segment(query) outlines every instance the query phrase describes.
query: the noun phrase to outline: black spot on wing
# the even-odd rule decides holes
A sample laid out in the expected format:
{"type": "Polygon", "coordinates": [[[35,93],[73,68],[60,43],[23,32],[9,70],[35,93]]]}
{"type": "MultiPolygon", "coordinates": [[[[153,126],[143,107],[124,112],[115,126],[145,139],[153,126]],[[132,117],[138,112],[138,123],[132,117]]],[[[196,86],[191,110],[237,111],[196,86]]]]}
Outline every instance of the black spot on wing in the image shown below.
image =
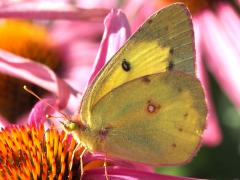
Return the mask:
{"type": "MultiPolygon", "coordinates": [[[[171,71],[171,69],[172,71],[175,65],[173,61],[171,60],[170,59],[168,65],[167,70],[171,71]]],[[[170,58],[173,56],[174,52],[174,48],[170,48],[169,52],[170,56],[170,58]]]]}
{"type": "Polygon", "coordinates": [[[177,90],[179,93],[182,92],[182,88],[180,87],[178,87],[177,90]]]}
{"type": "Polygon", "coordinates": [[[152,22],[152,19],[150,19],[146,22],[148,22],[148,24],[152,24],[153,20],[152,22]]]}
{"type": "Polygon", "coordinates": [[[122,69],[127,72],[131,70],[131,66],[130,62],[125,59],[123,59],[122,63],[121,66],[122,64],[122,69]]]}
{"type": "Polygon", "coordinates": [[[142,76],[142,81],[146,83],[150,83],[151,81],[148,76],[144,76],[143,78],[142,76]]]}
{"type": "Polygon", "coordinates": [[[181,132],[184,130],[182,128],[178,128],[178,131],[181,132]]]}

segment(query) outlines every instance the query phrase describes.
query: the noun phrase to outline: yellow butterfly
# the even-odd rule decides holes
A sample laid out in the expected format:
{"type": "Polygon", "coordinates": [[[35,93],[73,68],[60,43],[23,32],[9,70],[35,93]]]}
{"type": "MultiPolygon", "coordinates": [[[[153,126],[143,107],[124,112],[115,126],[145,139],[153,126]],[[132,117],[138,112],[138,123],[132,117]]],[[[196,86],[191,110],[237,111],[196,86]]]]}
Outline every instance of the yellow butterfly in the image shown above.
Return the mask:
{"type": "Polygon", "coordinates": [[[70,120],[66,123],[64,128],[71,133],[82,144],[86,146],[88,150],[95,152],[102,152],[111,157],[153,165],[176,165],[189,161],[198,149],[201,140],[201,136],[205,126],[205,121],[207,112],[204,95],[200,82],[194,76],[194,60],[195,56],[194,39],[192,22],[188,9],[182,4],[178,3],[169,6],[159,11],[148,19],[117,53],[115,54],[109,62],[100,72],[84,95],[77,121],[70,120]]]}

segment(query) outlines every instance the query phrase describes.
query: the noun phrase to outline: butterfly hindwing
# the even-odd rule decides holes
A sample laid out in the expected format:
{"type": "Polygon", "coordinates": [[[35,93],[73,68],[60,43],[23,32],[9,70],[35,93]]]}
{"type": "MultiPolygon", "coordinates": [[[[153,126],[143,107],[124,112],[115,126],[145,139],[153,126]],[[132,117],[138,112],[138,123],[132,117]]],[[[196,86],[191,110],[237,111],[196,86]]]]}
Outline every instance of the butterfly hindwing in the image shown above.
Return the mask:
{"type": "Polygon", "coordinates": [[[142,77],[131,81],[120,86],[113,90],[98,101],[94,106],[92,110],[92,129],[96,134],[97,139],[99,139],[99,130],[104,130],[105,136],[93,146],[95,151],[106,152],[108,156],[155,165],[174,165],[186,162],[192,158],[199,145],[201,139],[201,135],[205,125],[206,111],[204,96],[201,86],[198,80],[192,76],[177,72],[166,72],[142,77]]]}

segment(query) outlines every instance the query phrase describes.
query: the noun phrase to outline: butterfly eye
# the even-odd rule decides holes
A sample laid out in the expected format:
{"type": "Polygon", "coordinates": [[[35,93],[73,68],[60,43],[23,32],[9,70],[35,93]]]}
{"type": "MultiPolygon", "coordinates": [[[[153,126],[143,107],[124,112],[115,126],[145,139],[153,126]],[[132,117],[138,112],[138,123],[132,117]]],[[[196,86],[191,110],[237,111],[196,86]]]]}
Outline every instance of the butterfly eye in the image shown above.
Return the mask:
{"type": "Polygon", "coordinates": [[[77,124],[73,122],[71,122],[68,124],[68,128],[73,131],[74,130],[77,128],[77,124]]]}
{"type": "Polygon", "coordinates": [[[130,71],[131,67],[130,63],[125,59],[122,61],[122,67],[124,71],[130,71]]]}

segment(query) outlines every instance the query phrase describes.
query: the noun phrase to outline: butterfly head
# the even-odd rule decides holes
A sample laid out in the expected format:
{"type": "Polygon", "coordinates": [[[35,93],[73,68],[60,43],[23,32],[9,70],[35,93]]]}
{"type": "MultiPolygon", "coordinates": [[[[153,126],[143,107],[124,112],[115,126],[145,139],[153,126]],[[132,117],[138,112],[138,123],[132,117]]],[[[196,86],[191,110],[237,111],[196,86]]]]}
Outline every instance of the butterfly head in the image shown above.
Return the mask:
{"type": "Polygon", "coordinates": [[[90,128],[84,124],[78,119],[75,120],[75,117],[73,117],[69,119],[64,119],[64,121],[60,121],[60,122],[62,125],[63,130],[68,133],[72,135],[75,140],[83,146],[88,148],[87,149],[91,151],[93,148],[91,143],[94,135],[90,128]]]}
{"type": "Polygon", "coordinates": [[[64,122],[60,121],[60,122],[62,125],[64,130],[68,132],[74,131],[77,127],[77,124],[75,122],[67,121],[64,122]]]}
{"type": "Polygon", "coordinates": [[[77,130],[84,131],[86,128],[86,126],[79,121],[69,120],[65,120],[64,122],[60,121],[61,125],[62,123],[63,128],[65,131],[70,133],[77,130]]]}

